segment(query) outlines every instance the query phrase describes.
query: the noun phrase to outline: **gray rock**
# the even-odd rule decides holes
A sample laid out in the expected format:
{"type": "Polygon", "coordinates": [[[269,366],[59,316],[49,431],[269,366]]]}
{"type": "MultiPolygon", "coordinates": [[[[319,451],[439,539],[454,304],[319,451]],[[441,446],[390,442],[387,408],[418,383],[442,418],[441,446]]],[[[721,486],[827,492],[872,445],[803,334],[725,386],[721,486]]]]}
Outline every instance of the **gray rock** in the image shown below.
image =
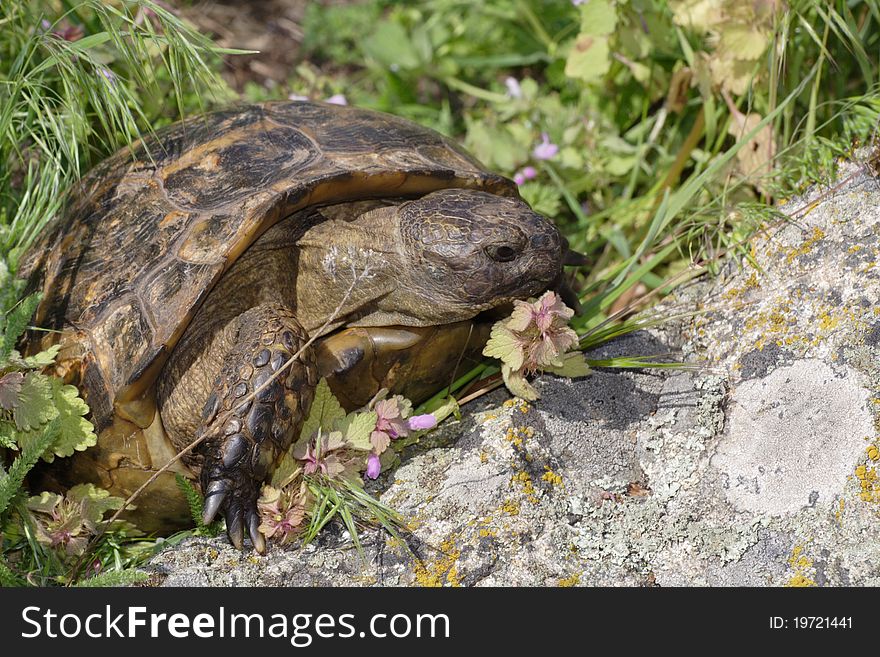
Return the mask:
{"type": "Polygon", "coordinates": [[[600,371],[575,382],[546,376],[536,382],[542,399],[529,405],[496,392],[460,422],[447,424],[424,444],[410,450],[381,493],[381,500],[409,518],[413,529],[408,549],[377,530],[364,532],[365,561],[355,551],[347,534],[333,529],[307,549],[274,549],[265,557],[235,552],[223,539],[190,539],[161,553],[147,568],[165,585],[772,585],[880,585],[880,482],[877,477],[880,382],[880,188],[852,164],[847,182],[830,191],[817,190],[792,205],[792,222],[752,240],[752,257],[715,280],[690,285],[656,312],[700,310],[691,320],[653,332],[632,335],[602,349],[597,356],[658,354],[676,346],[700,369],[661,371],[600,371]]]}

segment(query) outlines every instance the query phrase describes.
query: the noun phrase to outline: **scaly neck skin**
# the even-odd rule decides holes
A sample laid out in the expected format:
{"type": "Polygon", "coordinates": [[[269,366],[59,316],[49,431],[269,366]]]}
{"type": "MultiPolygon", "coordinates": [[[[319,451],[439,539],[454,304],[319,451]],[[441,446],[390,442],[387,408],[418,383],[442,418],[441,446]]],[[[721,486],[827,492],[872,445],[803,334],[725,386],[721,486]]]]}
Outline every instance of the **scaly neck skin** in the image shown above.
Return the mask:
{"type": "Polygon", "coordinates": [[[395,206],[387,206],[367,211],[353,220],[329,219],[312,227],[297,240],[298,261],[296,267],[295,306],[298,319],[312,335],[335,313],[336,317],[325,332],[332,330],[343,323],[351,324],[359,320],[373,323],[384,299],[394,295],[405,279],[400,275],[406,270],[405,256],[399,234],[395,206]]]}

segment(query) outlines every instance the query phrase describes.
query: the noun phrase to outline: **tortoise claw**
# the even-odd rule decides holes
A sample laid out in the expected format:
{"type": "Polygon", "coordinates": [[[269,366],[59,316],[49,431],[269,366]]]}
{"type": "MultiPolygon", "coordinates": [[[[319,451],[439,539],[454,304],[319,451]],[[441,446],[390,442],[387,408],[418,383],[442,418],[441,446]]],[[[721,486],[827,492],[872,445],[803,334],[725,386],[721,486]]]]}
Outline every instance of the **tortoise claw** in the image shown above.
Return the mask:
{"type": "Polygon", "coordinates": [[[242,508],[238,502],[234,501],[229,504],[225,515],[227,532],[228,538],[236,549],[241,550],[243,546],[244,530],[242,508]]]}
{"type": "Polygon", "coordinates": [[[266,548],[266,544],[265,539],[259,528],[260,524],[260,519],[257,513],[252,510],[247,513],[247,524],[250,537],[256,551],[261,554],[265,554],[266,548]]]}
{"type": "Polygon", "coordinates": [[[205,494],[205,501],[202,519],[203,524],[207,525],[213,522],[227,495],[229,487],[227,481],[223,480],[215,480],[210,483],[205,494]]]}

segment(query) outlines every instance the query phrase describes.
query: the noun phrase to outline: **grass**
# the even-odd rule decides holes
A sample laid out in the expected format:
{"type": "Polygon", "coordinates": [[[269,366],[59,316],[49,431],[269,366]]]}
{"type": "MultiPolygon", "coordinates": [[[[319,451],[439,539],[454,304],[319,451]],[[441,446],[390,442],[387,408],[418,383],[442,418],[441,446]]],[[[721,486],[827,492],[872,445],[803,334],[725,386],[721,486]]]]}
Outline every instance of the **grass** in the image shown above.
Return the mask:
{"type": "MultiPolygon", "coordinates": [[[[24,484],[27,472],[43,454],[50,455],[70,427],[83,428],[69,411],[82,401],[47,394],[52,386],[36,372],[36,366],[12,350],[39,298],[20,299],[23,283],[14,280],[18,258],[63,206],[65,194],[83,172],[110,153],[162,125],[231,97],[217,72],[224,52],[164,7],[148,0],[107,2],[99,0],[57,1],[3,2],[0,6],[0,335],[0,374],[13,400],[0,409],[0,579],[3,585],[73,583],[77,578],[70,551],[50,538],[66,531],[98,530],[104,510],[89,519],[82,505],[101,505],[97,496],[86,502],[61,501],[54,512],[75,514],[66,529],[38,520],[37,497],[30,498],[24,484]],[[34,403],[27,407],[33,418],[26,418],[23,392],[17,391],[21,382],[33,381],[34,403]],[[68,427],[58,420],[48,421],[52,415],[68,419],[68,427]]],[[[145,548],[125,526],[116,524],[91,550],[87,560],[90,575],[100,570],[101,582],[123,581],[127,567],[138,561],[145,548]]]]}
{"type": "MultiPolygon", "coordinates": [[[[245,86],[243,97],[255,101],[301,94],[318,100],[343,93],[351,103],[401,115],[455,137],[493,170],[521,179],[520,192],[535,209],[553,218],[571,242],[591,263],[575,276],[585,311],[576,324],[583,350],[663,320],[633,315],[694,275],[712,270],[729,254],[746,255],[745,242],[756,229],[780,219],[779,205],[812,183],[832,180],[838,160],[872,139],[880,113],[880,28],[880,0],[797,0],[744,3],[739,0],[591,0],[576,7],[570,0],[405,0],[368,0],[349,4],[309,3],[303,24],[302,63],[286,80],[245,86]],[[557,146],[557,152],[545,159],[534,150],[543,140],[557,146]]],[[[146,0],[31,0],[0,4],[0,331],[4,335],[0,375],[32,373],[10,350],[23,326],[22,284],[14,279],[19,257],[63,206],[66,192],[85,171],[113,151],[174,120],[236,98],[219,77],[225,52],[166,7],[146,0]]],[[[0,584],[71,583],[70,564],[24,523],[21,533],[5,533],[0,549],[0,584]]],[[[332,518],[340,518],[358,545],[357,526],[372,519],[394,529],[400,519],[362,492],[309,481],[318,504],[305,534],[311,540],[332,518]]],[[[127,568],[154,552],[157,544],[120,531],[109,531],[76,566],[99,563],[99,583],[129,578],[127,568]]],[[[9,450],[0,474],[0,523],[28,516],[24,476],[42,445],[34,441],[13,460],[9,450]]],[[[449,394],[465,401],[499,384],[498,367],[486,362],[461,376],[417,412],[443,404],[449,394]]],[[[648,354],[591,362],[602,367],[669,366],[648,354]]],[[[200,501],[191,489],[187,493],[195,516],[200,501]]],[[[50,420],[39,435],[50,443],[50,420]]]]}

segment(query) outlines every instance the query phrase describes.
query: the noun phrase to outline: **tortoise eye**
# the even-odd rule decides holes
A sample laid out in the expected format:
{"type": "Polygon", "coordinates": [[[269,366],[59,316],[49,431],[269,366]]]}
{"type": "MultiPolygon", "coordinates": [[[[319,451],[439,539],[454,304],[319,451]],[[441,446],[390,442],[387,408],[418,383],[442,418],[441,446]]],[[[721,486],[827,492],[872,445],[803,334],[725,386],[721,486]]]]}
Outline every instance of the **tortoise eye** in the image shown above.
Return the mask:
{"type": "Polygon", "coordinates": [[[509,262],[515,259],[517,255],[515,249],[508,245],[491,245],[485,248],[486,254],[493,260],[499,262],[509,262]]]}

